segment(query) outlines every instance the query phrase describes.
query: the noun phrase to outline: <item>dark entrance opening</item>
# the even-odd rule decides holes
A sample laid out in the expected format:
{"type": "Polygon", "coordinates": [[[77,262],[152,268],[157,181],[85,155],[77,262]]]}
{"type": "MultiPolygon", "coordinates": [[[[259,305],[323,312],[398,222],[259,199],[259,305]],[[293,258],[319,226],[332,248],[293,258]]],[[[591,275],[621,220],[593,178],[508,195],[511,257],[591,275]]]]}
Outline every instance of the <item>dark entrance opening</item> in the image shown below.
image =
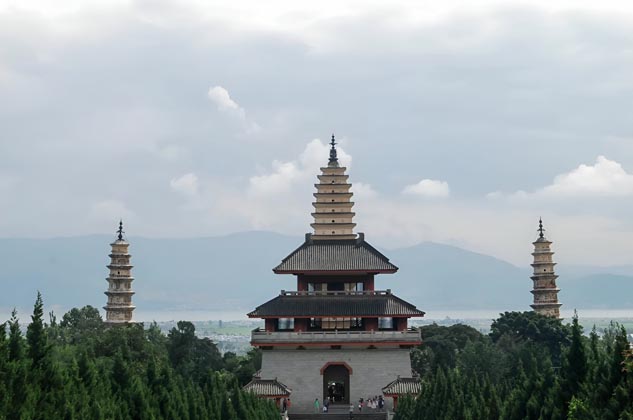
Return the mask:
{"type": "Polygon", "coordinates": [[[342,365],[330,365],[323,371],[323,390],[324,394],[323,401],[325,401],[329,398],[330,402],[334,404],[349,404],[350,400],[349,396],[350,392],[349,387],[350,381],[348,369],[342,365]]]}
{"type": "Polygon", "coordinates": [[[340,282],[341,283],[329,283],[328,286],[328,291],[344,291],[344,283],[340,282]]]}

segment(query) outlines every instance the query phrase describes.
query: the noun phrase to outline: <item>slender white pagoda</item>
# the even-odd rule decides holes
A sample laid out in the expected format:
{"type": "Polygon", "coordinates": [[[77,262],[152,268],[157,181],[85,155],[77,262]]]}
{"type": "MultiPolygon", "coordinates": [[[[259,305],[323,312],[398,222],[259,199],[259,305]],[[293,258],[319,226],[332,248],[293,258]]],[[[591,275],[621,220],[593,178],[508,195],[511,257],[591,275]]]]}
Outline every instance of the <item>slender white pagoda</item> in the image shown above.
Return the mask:
{"type": "Polygon", "coordinates": [[[334,239],[343,240],[356,239],[353,229],[357,225],[352,221],[355,214],[351,211],[354,203],[350,201],[353,194],[350,190],[352,185],[348,182],[348,177],[345,173],[346,167],[339,166],[336,147],[335,137],[332,135],[328,166],[320,168],[322,173],[318,175],[319,183],[314,186],[318,189],[314,195],[316,199],[312,204],[316,210],[312,215],[315,221],[311,225],[314,230],[312,240],[330,240],[334,239]]]}
{"type": "Polygon", "coordinates": [[[131,270],[133,266],[130,263],[131,256],[128,252],[129,243],[124,238],[124,234],[122,221],[120,221],[117,238],[111,245],[110,263],[107,267],[110,271],[107,281],[109,286],[105,293],[108,297],[107,303],[104,308],[106,312],[106,323],[112,325],[133,323],[133,312],[135,307],[132,303],[132,296],[135,292],[132,290],[131,285],[134,279],[131,275],[131,270]]]}
{"type": "Polygon", "coordinates": [[[553,260],[553,253],[551,247],[552,242],[545,238],[544,233],[545,229],[543,228],[542,219],[539,219],[539,236],[535,242],[533,242],[534,250],[532,254],[534,258],[532,265],[534,270],[531,278],[533,281],[533,289],[531,292],[533,295],[533,303],[531,306],[535,312],[549,317],[560,318],[560,308],[562,304],[558,302],[558,293],[560,290],[555,283],[558,277],[555,273],[554,268],[556,264],[553,260]]]}

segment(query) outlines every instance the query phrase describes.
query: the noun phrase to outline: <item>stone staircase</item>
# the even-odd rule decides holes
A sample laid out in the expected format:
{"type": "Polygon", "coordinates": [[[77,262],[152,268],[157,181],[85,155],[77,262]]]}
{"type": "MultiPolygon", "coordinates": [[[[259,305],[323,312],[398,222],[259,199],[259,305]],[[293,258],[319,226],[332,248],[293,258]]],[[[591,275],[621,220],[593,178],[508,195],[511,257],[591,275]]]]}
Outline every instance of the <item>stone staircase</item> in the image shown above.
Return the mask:
{"type": "MultiPolygon", "coordinates": [[[[349,420],[349,411],[348,407],[331,407],[329,413],[289,413],[288,418],[290,420],[349,420]]],[[[355,409],[352,419],[356,420],[387,420],[387,413],[376,410],[371,410],[360,413],[355,409]]]]}
{"type": "MultiPolygon", "coordinates": [[[[293,414],[289,414],[289,420],[349,420],[349,413],[339,413],[329,412],[331,413],[313,414],[303,414],[299,413],[293,414]]],[[[353,416],[353,420],[387,420],[387,415],[385,412],[379,413],[380,412],[372,413],[364,413],[360,414],[356,411],[353,416]]]]}

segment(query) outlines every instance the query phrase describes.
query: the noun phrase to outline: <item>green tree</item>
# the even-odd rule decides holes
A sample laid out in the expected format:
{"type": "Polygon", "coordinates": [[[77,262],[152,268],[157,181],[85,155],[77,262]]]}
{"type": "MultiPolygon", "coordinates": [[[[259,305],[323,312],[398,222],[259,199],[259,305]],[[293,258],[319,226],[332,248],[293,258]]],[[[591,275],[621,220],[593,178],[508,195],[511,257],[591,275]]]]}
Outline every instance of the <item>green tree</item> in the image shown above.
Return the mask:
{"type": "Polygon", "coordinates": [[[582,328],[579,324],[577,315],[575,312],[572,321],[572,332],[571,343],[565,354],[561,371],[561,397],[563,412],[567,413],[567,408],[573,396],[578,396],[580,390],[587,373],[587,361],[582,334],[582,328]]]}
{"type": "Polygon", "coordinates": [[[499,318],[492,322],[490,336],[495,343],[499,341],[504,335],[524,341],[534,343],[540,346],[545,346],[549,351],[555,365],[559,365],[561,349],[570,342],[571,333],[569,327],[562,324],[561,320],[543,315],[530,311],[524,312],[506,312],[501,314],[499,318]]]}
{"type": "Polygon", "coordinates": [[[48,353],[47,337],[44,328],[44,324],[43,317],[44,313],[43,308],[43,303],[41,294],[38,290],[36,300],[34,306],[33,313],[31,317],[31,322],[27,328],[26,338],[28,345],[28,354],[31,359],[34,366],[39,366],[48,353]]]}
{"type": "Polygon", "coordinates": [[[24,346],[23,339],[19,323],[19,319],[17,317],[17,310],[14,308],[11,314],[11,317],[9,321],[9,331],[8,356],[9,360],[16,361],[21,360],[23,356],[24,346]]]}

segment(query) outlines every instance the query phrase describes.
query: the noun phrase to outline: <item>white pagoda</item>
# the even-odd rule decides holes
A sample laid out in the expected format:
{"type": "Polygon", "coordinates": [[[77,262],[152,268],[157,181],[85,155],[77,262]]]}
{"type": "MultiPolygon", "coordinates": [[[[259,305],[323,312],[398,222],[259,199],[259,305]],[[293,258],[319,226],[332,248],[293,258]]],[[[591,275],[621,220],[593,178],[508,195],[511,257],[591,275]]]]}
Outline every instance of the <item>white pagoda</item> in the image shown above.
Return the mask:
{"type": "Polygon", "coordinates": [[[133,323],[133,312],[135,307],[132,303],[132,296],[134,292],[131,285],[134,279],[131,275],[131,270],[133,266],[130,263],[131,256],[128,252],[129,243],[124,238],[124,234],[122,221],[120,220],[117,239],[111,244],[110,264],[107,267],[110,271],[109,275],[106,280],[108,281],[108,288],[105,293],[108,297],[107,303],[104,307],[106,314],[106,323],[112,325],[133,323]]]}
{"type": "Polygon", "coordinates": [[[560,308],[562,304],[558,302],[558,293],[560,290],[555,283],[558,277],[555,273],[554,268],[556,264],[553,260],[553,253],[551,247],[552,242],[545,238],[543,225],[541,219],[539,219],[539,236],[535,242],[533,242],[534,250],[532,254],[534,258],[532,265],[533,269],[533,290],[530,292],[534,295],[532,307],[535,312],[547,316],[556,318],[560,318],[560,308]]]}

